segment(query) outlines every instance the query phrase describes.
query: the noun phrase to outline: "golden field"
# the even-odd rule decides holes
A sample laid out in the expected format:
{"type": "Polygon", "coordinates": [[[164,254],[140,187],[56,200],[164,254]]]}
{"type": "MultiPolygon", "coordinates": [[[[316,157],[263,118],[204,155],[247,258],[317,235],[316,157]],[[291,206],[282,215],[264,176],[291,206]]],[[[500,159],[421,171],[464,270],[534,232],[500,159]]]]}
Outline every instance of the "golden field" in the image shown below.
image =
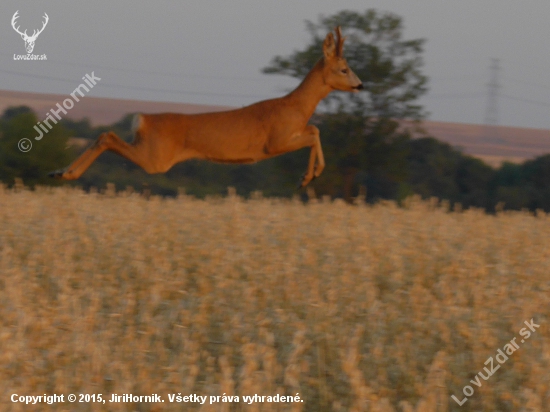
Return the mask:
{"type": "Polygon", "coordinates": [[[2,411],[70,410],[75,411],[170,411],[175,410],[228,411],[550,411],[550,345],[548,327],[550,308],[550,218],[543,213],[501,212],[494,217],[477,210],[449,211],[448,204],[409,198],[402,208],[388,202],[370,206],[353,206],[328,200],[303,204],[296,200],[228,197],[199,200],[186,196],[146,199],[132,192],[92,194],[69,188],[26,190],[21,187],[11,190],[0,187],[0,395],[2,411]],[[11,403],[11,395],[100,394],[107,400],[113,394],[160,395],[165,403],[65,403],[56,405],[11,403]],[[539,327],[480,388],[470,383],[488,360],[513,339],[531,318],[539,327]],[[168,394],[233,395],[241,397],[239,403],[170,403],[168,394]],[[245,404],[242,395],[297,395],[305,402],[245,404]],[[451,397],[463,398],[466,384],[476,390],[461,407],[451,397]]]}

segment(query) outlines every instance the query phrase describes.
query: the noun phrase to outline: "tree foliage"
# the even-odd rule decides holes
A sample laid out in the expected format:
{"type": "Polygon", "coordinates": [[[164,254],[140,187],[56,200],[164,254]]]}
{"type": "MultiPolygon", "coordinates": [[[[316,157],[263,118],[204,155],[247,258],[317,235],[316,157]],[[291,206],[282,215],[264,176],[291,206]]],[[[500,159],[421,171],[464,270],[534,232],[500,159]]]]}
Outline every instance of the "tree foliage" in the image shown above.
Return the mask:
{"type": "Polygon", "coordinates": [[[72,151],[67,148],[68,132],[59,124],[55,125],[48,133],[44,133],[43,139],[37,142],[34,138],[37,134],[33,127],[38,121],[36,115],[26,106],[7,108],[0,120],[0,180],[12,185],[15,178],[22,178],[24,183],[33,186],[37,184],[60,184],[47,177],[47,173],[70,161],[72,157],[72,151]],[[29,139],[33,146],[31,150],[25,153],[18,148],[18,142],[22,139],[29,139]]]}
{"type": "Polygon", "coordinates": [[[262,72],[270,74],[283,74],[302,79],[321,57],[322,45],[325,36],[337,26],[341,26],[343,34],[347,37],[344,46],[344,56],[352,69],[364,83],[364,91],[358,94],[340,93],[332,93],[325,101],[325,109],[334,112],[347,112],[366,117],[389,118],[405,118],[419,120],[424,117],[425,113],[421,106],[414,102],[426,91],[427,77],[421,73],[424,39],[403,40],[403,18],[391,13],[381,12],[371,9],[362,13],[343,11],[328,17],[321,16],[318,23],[306,21],[306,26],[313,39],[304,50],[296,51],[288,57],[276,56],[262,72]]]}

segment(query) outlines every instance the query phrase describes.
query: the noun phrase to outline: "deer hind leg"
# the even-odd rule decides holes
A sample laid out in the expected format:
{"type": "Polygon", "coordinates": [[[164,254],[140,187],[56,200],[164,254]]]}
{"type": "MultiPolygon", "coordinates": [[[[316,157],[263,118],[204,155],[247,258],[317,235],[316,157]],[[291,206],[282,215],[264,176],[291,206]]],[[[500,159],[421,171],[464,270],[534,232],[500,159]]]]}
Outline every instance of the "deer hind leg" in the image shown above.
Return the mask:
{"type": "Polygon", "coordinates": [[[107,132],[100,135],[96,141],[79,157],[71,164],[67,168],[58,170],[54,172],[49,173],[49,176],[67,180],[72,180],[77,179],[85,172],[101,153],[108,150],[112,151],[129,160],[141,167],[149,173],[153,172],[152,166],[144,151],[144,147],[136,144],[129,144],[125,142],[112,132],[107,132]]]}

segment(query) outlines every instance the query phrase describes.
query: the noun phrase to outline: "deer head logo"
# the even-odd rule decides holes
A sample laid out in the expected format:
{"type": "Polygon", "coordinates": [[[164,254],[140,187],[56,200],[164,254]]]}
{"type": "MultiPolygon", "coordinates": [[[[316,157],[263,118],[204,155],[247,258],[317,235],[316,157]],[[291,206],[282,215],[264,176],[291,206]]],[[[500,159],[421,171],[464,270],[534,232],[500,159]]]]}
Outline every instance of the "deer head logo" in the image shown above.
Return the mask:
{"type": "Polygon", "coordinates": [[[44,13],[45,20],[41,29],[39,30],[34,30],[32,36],[27,36],[26,29],[23,33],[19,30],[19,26],[16,27],[16,21],[19,16],[17,10],[11,19],[12,26],[17,33],[19,33],[25,42],[25,47],[28,54],[32,53],[36,40],[39,34],[43,31],[47,24],[49,20],[48,14],[44,13]]]}

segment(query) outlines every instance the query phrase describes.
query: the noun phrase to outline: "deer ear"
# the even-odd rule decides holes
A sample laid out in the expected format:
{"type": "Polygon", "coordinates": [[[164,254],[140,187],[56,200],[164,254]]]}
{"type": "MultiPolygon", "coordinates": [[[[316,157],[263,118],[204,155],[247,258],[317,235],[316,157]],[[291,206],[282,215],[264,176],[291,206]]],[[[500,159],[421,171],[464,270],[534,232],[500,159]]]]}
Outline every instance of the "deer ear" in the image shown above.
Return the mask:
{"type": "Polygon", "coordinates": [[[324,41],[323,46],[323,52],[326,59],[332,58],[335,57],[336,53],[336,48],[333,33],[331,32],[332,33],[328,33],[324,41]]]}

